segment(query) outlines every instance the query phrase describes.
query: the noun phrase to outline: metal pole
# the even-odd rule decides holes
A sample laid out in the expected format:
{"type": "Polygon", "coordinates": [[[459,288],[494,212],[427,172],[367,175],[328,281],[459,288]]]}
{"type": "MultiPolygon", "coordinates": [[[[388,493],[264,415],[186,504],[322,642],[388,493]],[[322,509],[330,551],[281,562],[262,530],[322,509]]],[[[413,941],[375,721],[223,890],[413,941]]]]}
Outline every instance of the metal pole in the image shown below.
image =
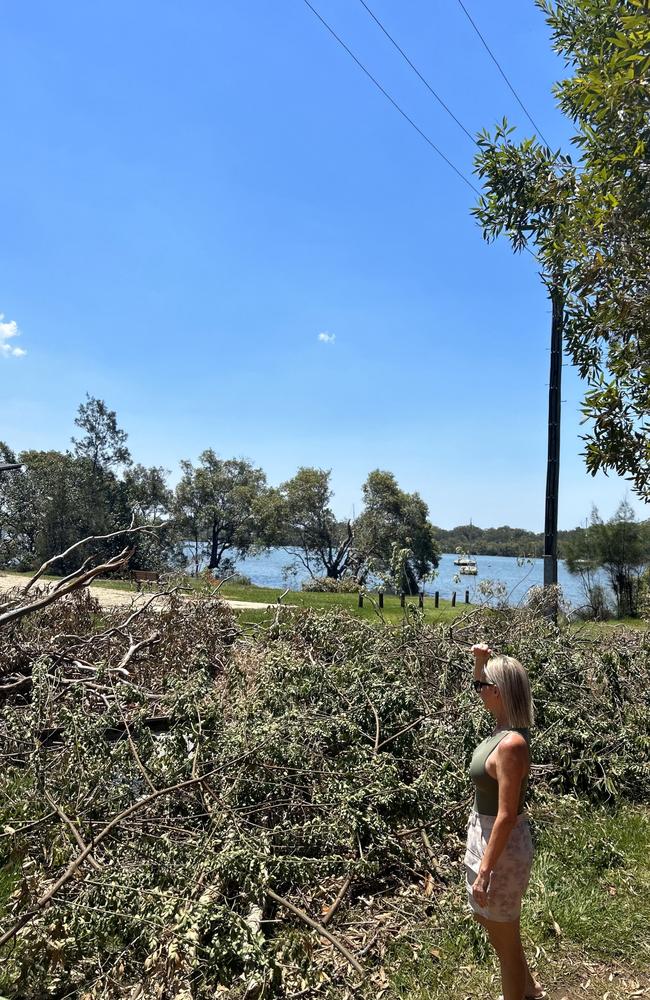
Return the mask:
{"type": "MultiPolygon", "coordinates": [[[[557,584],[557,535],[560,451],[561,395],[562,352],[563,342],[563,315],[564,305],[561,276],[556,276],[551,290],[552,312],[548,423],[548,450],[546,488],[544,543],[544,588],[557,584]]],[[[550,613],[555,619],[557,608],[550,609],[550,613]]]]}

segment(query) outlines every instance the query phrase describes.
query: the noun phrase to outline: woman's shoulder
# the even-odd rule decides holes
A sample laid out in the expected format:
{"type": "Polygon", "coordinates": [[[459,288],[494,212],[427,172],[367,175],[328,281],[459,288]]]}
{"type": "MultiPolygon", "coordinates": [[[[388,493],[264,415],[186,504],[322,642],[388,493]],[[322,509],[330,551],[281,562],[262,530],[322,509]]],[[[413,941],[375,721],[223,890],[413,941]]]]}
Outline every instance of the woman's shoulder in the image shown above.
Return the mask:
{"type": "Polygon", "coordinates": [[[506,734],[500,742],[497,749],[501,756],[505,756],[517,758],[527,758],[529,753],[529,741],[523,731],[513,729],[506,734]]]}

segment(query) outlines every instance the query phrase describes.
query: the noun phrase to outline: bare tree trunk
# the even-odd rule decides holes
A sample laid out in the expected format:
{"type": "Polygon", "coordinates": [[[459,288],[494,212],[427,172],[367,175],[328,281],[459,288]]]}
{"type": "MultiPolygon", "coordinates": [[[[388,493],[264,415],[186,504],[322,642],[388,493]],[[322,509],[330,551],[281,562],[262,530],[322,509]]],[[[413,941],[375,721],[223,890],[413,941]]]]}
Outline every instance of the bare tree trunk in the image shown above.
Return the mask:
{"type": "Polygon", "coordinates": [[[211,570],[218,568],[220,560],[219,545],[219,526],[214,524],[213,524],[212,529],[211,546],[210,557],[208,567],[211,570]]]}

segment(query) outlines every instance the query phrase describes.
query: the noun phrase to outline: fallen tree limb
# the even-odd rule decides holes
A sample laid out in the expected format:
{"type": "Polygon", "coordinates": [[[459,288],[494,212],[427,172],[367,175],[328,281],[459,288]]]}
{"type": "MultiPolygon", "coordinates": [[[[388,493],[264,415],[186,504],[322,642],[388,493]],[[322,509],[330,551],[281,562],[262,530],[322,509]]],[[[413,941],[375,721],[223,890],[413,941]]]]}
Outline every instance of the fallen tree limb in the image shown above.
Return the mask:
{"type": "MultiPolygon", "coordinates": [[[[78,869],[96,847],[125,819],[159,797],[193,786],[228,767],[245,759],[265,746],[266,741],[226,762],[197,778],[192,778],[161,789],[132,804],[113,817],[69,865],[65,871],[53,885],[35,901],[32,908],[21,916],[9,930],[0,935],[0,948],[6,944],[50,902],[61,888],[68,883],[78,869]]],[[[329,932],[323,931],[328,936],[329,932]]]]}
{"type": "Polygon", "coordinates": [[[447,875],[442,868],[437,858],[425,829],[420,830],[421,839],[428,857],[431,865],[436,874],[444,883],[448,883],[449,880],[447,875]]]}
{"type": "MultiPolygon", "coordinates": [[[[129,726],[118,697],[115,694],[115,701],[123,724],[125,728],[127,737],[132,755],[141,773],[152,793],[157,793],[156,787],[153,783],[139,755],[131,734],[129,726]]],[[[115,691],[114,682],[111,676],[111,683],[115,691]]],[[[194,770],[191,777],[195,778],[194,770]]],[[[131,649],[135,649],[132,644],[131,649]]]]}
{"type": "Polygon", "coordinates": [[[139,607],[132,611],[124,621],[110,627],[102,632],[92,634],[87,636],[83,636],[73,633],[57,633],[51,641],[56,642],[66,640],[78,640],[78,645],[91,645],[96,644],[117,633],[124,637],[124,630],[137,618],[145,613],[153,603],[164,597],[173,597],[178,591],[178,586],[171,589],[154,594],[139,607]]]}
{"type": "Polygon", "coordinates": [[[36,611],[87,585],[97,576],[103,573],[112,572],[123,567],[128,561],[133,553],[134,549],[124,548],[120,554],[105,563],[84,572],[72,579],[66,587],[52,592],[29,604],[23,604],[12,610],[0,615],[0,627],[36,611]]]}
{"type": "MultiPolygon", "coordinates": [[[[356,959],[340,940],[336,937],[324,926],[311,918],[306,913],[284,898],[279,895],[269,888],[266,889],[268,895],[276,902],[297,916],[310,927],[326,938],[346,959],[359,974],[364,975],[364,969],[356,959]]],[[[3,943],[0,938],[0,945],[3,943]]]]}
{"type": "Polygon", "coordinates": [[[118,671],[126,671],[127,666],[136,653],[145,648],[160,642],[161,638],[160,634],[157,630],[149,637],[138,642],[134,642],[132,637],[129,636],[130,647],[124,655],[115,669],[118,671]]]}
{"type": "MultiPolygon", "coordinates": [[[[67,584],[71,580],[80,574],[86,571],[87,567],[92,563],[92,556],[89,556],[84,562],[71,573],[59,580],[52,589],[53,591],[57,591],[67,584]]],[[[27,593],[27,588],[24,588],[23,593],[27,593]]]]}
{"type": "Polygon", "coordinates": [[[27,822],[18,828],[15,828],[9,824],[6,824],[4,831],[0,834],[0,838],[15,836],[26,832],[31,829],[34,829],[42,823],[46,822],[55,816],[57,812],[53,811],[36,820],[27,822]]]}
{"type": "Polygon", "coordinates": [[[18,680],[5,684],[0,682],[0,694],[10,693],[23,687],[31,685],[32,681],[31,677],[27,675],[19,675],[18,680]]]}
{"type": "MultiPolygon", "coordinates": [[[[41,565],[39,569],[24,587],[22,592],[26,595],[37,580],[56,562],[66,557],[78,548],[88,543],[108,540],[126,534],[133,534],[141,532],[152,534],[155,529],[150,526],[146,525],[134,527],[132,519],[130,527],[125,529],[121,529],[114,532],[99,536],[89,536],[71,545],[67,550],[52,557],[41,565]]],[[[81,569],[85,567],[89,560],[86,560],[81,569]]]]}

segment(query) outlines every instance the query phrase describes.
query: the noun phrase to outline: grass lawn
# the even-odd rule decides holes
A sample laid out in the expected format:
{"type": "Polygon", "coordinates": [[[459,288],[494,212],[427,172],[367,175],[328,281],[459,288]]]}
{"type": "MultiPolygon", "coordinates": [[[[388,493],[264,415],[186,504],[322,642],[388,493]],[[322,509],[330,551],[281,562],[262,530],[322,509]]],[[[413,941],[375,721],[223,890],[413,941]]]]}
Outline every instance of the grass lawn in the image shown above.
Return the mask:
{"type": "MultiPolygon", "coordinates": [[[[417,597],[406,598],[405,608],[401,608],[399,596],[384,595],[384,609],[380,610],[378,604],[378,594],[365,595],[363,608],[358,608],[358,594],[317,593],[298,591],[290,591],[281,603],[302,608],[312,608],[322,610],[344,609],[357,617],[371,621],[377,621],[397,622],[403,620],[404,616],[418,609],[417,597]]],[[[218,593],[229,599],[243,601],[276,603],[283,590],[250,586],[230,585],[226,583],[218,593]]],[[[428,622],[452,622],[472,606],[459,602],[453,608],[450,601],[441,601],[439,608],[435,609],[433,598],[424,598],[424,619],[428,622]]]]}
{"type": "MultiPolygon", "coordinates": [[[[283,598],[282,604],[305,608],[313,608],[322,610],[345,609],[355,616],[368,621],[396,623],[402,621],[405,615],[418,609],[417,597],[406,598],[406,612],[400,605],[399,597],[385,594],[383,613],[379,612],[377,594],[365,595],[363,608],[358,608],[358,594],[316,593],[290,590],[283,598]]],[[[232,600],[276,605],[279,596],[285,593],[285,589],[226,583],[218,590],[219,596],[232,600]]],[[[450,601],[440,600],[439,609],[434,608],[434,597],[426,597],[424,603],[424,621],[430,624],[441,623],[451,623],[473,607],[464,603],[464,588],[458,590],[458,600],[454,608],[450,601]]],[[[599,622],[572,622],[569,627],[583,633],[585,637],[596,638],[615,629],[632,629],[644,631],[650,627],[650,623],[642,619],[625,618],[599,622]]],[[[95,580],[92,586],[135,593],[137,589],[132,581],[106,578],[95,580]]],[[[270,613],[259,609],[243,609],[237,614],[247,622],[258,624],[268,619],[270,613]]],[[[207,594],[206,584],[200,579],[186,577],[183,585],[191,592],[207,594]]],[[[3,569],[5,575],[15,575],[17,580],[28,580],[31,574],[15,573],[3,569]]],[[[45,575],[44,581],[57,578],[45,575]]],[[[149,587],[145,587],[147,593],[155,592],[149,587]]]]}
{"type": "MultiPolygon", "coordinates": [[[[418,597],[407,598],[405,608],[401,608],[399,596],[385,595],[383,612],[379,611],[377,594],[364,596],[364,608],[358,608],[358,594],[316,593],[291,590],[282,600],[283,605],[324,610],[345,609],[361,619],[379,622],[383,619],[392,623],[402,621],[405,615],[418,608],[418,597]]],[[[230,584],[226,582],[218,591],[219,596],[232,600],[275,605],[278,598],[285,593],[285,589],[260,587],[253,585],[230,584]]],[[[424,599],[424,619],[429,623],[452,622],[472,607],[460,599],[465,595],[459,591],[459,601],[454,609],[449,601],[440,600],[440,608],[435,609],[433,597],[424,599]]],[[[137,589],[135,584],[128,580],[110,579],[97,579],[92,586],[135,593],[137,589]]],[[[265,620],[269,613],[260,609],[242,609],[240,614],[248,620],[258,622],[265,620]]],[[[199,594],[211,593],[202,580],[186,578],[185,586],[199,594]]],[[[10,574],[16,576],[17,580],[29,579],[29,574],[10,574]]],[[[146,587],[146,593],[155,593],[153,589],[146,587]]],[[[55,579],[48,576],[44,580],[55,579]]]]}
{"type": "Polygon", "coordinates": [[[639,631],[647,631],[650,626],[650,621],[644,619],[627,617],[620,619],[613,619],[598,622],[592,621],[576,623],[572,623],[571,627],[577,632],[581,632],[587,636],[597,636],[610,633],[618,629],[633,629],[639,631]]]}

